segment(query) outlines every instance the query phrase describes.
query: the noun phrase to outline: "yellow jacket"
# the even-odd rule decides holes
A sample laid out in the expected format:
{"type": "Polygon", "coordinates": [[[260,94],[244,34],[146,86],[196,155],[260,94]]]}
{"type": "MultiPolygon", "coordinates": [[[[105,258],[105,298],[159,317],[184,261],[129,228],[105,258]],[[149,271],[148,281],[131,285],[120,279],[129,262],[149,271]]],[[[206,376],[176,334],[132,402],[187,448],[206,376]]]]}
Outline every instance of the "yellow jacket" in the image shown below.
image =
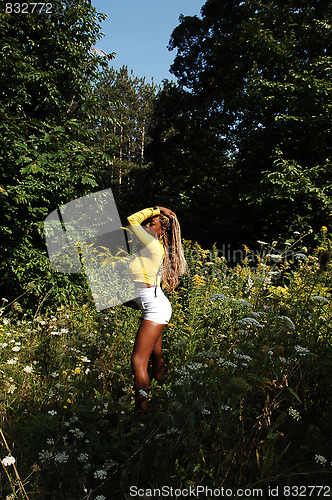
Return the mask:
{"type": "Polygon", "coordinates": [[[163,245],[160,240],[154,237],[143,228],[140,224],[149,218],[160,214],[159,208],[155,209],[151,208],[146,208],[132,215],[127,218],[132,230],[143,245],[143,248],[138,252],[138,256],[130,263],[129,270],[131,278],[134,282],[139,282],[154,286],[160,285],[162,278],[162,266],[165,253],[163,245]]]}

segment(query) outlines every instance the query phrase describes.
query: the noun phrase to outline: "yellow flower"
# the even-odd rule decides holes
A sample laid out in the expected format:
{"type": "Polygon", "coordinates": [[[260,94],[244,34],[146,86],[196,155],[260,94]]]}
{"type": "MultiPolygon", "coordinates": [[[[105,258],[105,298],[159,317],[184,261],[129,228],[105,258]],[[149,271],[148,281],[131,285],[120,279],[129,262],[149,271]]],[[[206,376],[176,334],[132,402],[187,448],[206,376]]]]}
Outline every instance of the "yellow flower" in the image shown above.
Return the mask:
{"type": "Polygon", "coordinates": [[[326,226],[322,226],[321,229],[322,232],[327,232],[327,227],[326,226]]]}

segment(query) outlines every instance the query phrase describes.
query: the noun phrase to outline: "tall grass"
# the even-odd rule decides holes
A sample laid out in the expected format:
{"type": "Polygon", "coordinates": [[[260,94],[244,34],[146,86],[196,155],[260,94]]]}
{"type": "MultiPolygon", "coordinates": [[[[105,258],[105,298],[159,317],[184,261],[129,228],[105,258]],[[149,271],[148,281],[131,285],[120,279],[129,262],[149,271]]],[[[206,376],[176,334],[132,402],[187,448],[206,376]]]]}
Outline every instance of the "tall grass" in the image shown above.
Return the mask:
{"type": "Polygon", "coordinates": [[[260,247],[255,254],[244,246],[243,259],[231,268],[215,248],[208,251],[191,242],[184,243],[189,269],[179,288],[169,295],[174,312],[164,335],[166,370],[163,386],[152,381],[149,393],[149,415],[142,421],[135,415],[130,357],[140,313],[121,306],[97,314],[90,302],[78,307],[41,308],[31,319],[17,301],[8,308],[5,298],[2,304],[0,351],[2,361],[0,389],[2,461],[1,494],[4,499],[24,498],[37,499],[130,499],[131,486],[139,487],[145,495],[163,486],[178,488],[195,488],[202,485],[210,488],[261,489],[267,495],[268,488],[295,485],[331,485],[331,432],[332,420],[331,387],[332,380],[330,239],[324,227],[319,248],[308,254],[300,241],[289,240],[282,250],[276,242],[270,245],[260,242],[260,247]]]}

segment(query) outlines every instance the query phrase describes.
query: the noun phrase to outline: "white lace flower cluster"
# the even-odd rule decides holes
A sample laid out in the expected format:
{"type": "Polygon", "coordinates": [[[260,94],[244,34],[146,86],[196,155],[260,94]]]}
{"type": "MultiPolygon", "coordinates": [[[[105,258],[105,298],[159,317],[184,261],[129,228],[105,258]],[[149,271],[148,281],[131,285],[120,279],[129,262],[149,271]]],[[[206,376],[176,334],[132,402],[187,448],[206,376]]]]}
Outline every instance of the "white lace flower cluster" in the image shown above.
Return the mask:
{"type": "Polygon", "coordinates": [[[300,418],[300,413],[295,409],[291,407],[290,407],[288,411],[289,415],[293,417],[294,419],[298,421],[301,417],[300,418]]]}

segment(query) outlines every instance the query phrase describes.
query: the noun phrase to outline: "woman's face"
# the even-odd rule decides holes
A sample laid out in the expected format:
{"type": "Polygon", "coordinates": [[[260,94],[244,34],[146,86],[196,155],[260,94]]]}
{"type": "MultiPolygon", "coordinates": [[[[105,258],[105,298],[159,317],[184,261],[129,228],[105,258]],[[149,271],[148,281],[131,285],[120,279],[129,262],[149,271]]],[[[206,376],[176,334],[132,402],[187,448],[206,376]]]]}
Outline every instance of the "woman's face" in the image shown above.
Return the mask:
{"type": "Polygon", "coordinates": [[[155,237],[155,236],[159,237],[162,229],[160,219],[158,215],[157,215],[148,219],[145,225],[146,230],[152,235],[155,237]]]}

